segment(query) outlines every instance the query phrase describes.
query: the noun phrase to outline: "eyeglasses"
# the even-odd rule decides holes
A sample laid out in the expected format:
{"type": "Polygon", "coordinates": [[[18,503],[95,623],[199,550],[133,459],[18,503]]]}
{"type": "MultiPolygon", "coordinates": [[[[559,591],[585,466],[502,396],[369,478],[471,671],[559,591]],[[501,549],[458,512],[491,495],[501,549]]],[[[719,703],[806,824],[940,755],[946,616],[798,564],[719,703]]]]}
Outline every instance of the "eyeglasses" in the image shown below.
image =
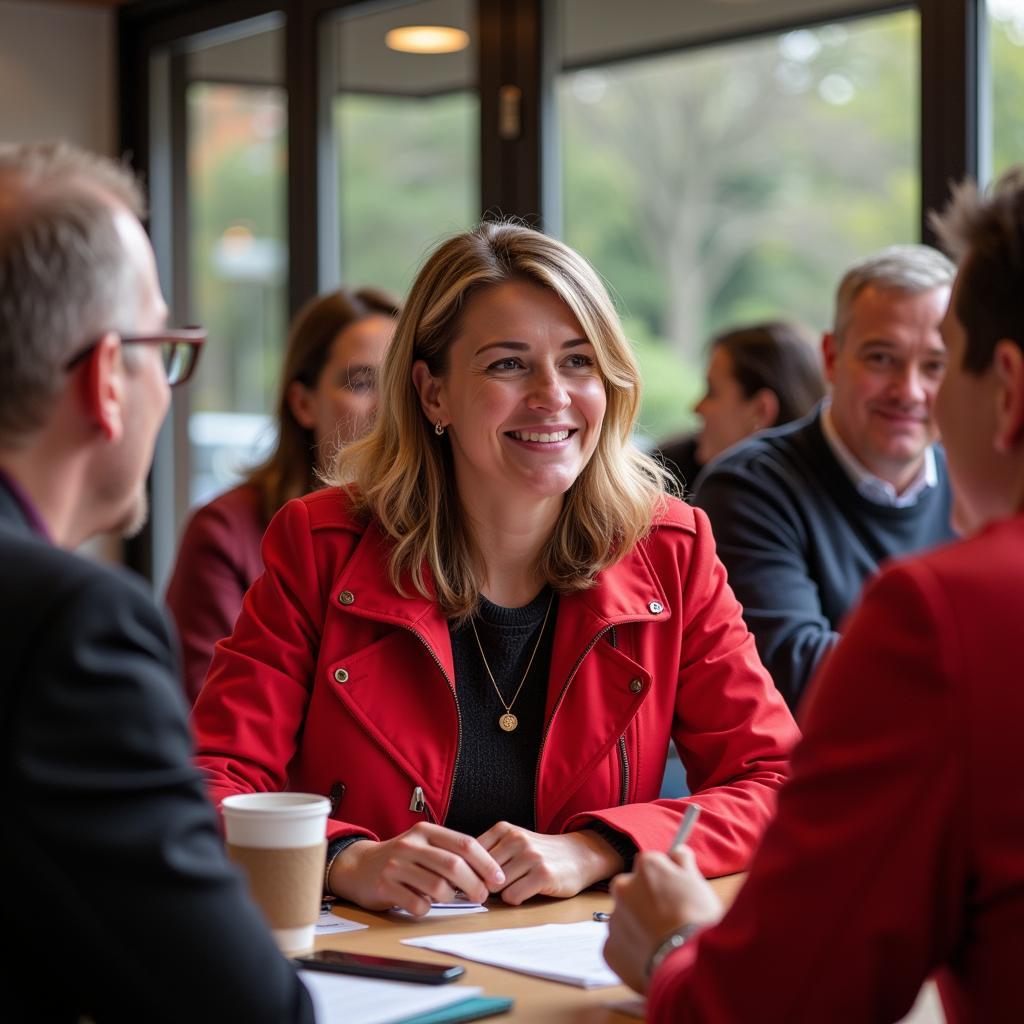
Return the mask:
{"type": "MultiPolygon", "coordinates": [[[[161,356],[168,384],[171,388],[184,383],[192,376],[198,361],[201,348],[207,337],[206,330],[196,325],[177,329],[169,329],[151,334],[120,336],[121,344],[148,344],[161,346],[161,356]]],[[[99,342],[98,338],[65,364],[64,370],[69,371],[89,356],[99,342]]]]}

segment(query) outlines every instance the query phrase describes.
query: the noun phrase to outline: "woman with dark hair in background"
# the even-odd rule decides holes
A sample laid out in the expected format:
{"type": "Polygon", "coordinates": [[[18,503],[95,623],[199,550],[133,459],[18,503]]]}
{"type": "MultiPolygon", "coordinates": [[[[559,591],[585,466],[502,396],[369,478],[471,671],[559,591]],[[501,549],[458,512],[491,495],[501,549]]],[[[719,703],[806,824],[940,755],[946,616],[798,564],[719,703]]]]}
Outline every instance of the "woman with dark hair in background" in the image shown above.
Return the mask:
{"type": "Polygon", "coordinates": [[[282,504],[316,488],[318,468],[330,464],[336,446],[361,436],[368,429],[377,406],[377,374],[393,333],[400,302],[387,292],[368,288],[359,290],[343,289],[312,299],[298,312],[289,333],[276,412],[279,436],[271,453],[242,483],[195,512],[184,533],[166,598],[181,637],[187,698],[193,703],[202,685],[217,641],[230,634],[248,586],[263,570],[259,544],[267,524],[282,504]]]}
{"type": "Polygon", "coordinates": [[[752,325],[722,333],[711,341],[706,393],[693,409],[704,422],[699,433],[667,443],[661,450],[662,457],[682,488],[690,490],[698,473],[712,458],[757,431],[798,419],[808,413],[824,394],[825,388],[820,357],[813,334],[795,323],[777,322],[752,325]]]}

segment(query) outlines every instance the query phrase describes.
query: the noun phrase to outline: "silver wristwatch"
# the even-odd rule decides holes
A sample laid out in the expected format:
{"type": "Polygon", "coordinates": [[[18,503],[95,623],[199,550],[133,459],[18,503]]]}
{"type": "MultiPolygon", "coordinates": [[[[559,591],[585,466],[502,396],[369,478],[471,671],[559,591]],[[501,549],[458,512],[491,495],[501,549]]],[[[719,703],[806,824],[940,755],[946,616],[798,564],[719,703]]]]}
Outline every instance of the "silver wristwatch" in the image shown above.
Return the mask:
{"type": "Polygon", "coordinates": [[[645,974],[646,978],[650,980],[663,961],[673,952],[685,944],[695,932],[705,926],[698,923],[689,923],[674,930],[655,949],[647,963],[645,974]]]}

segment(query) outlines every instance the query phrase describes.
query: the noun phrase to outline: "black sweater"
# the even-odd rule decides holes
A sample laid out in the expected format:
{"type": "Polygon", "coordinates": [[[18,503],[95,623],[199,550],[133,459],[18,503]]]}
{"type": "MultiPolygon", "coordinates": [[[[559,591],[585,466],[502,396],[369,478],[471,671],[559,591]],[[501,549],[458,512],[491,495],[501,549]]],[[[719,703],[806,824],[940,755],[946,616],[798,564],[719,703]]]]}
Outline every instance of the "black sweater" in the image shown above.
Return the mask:
{"type": "Polygon", "coordinates": [[[882,506],[861,496],[828,445],[821,428],[819,409],[804,419],[758,434],[709,466],[698,481],[695,503],[709,514],[718,550],[764,663],[790,707],[795,708],[806,685],[824,654],[837,642],[840,623],[858,597],[866,580],[887,557],[906,554],[954,538],[950,523],[951,501],[944,456],[936,447],[937,486],[924,491],[915,505],[903,508],[882,506]]]}
{"type": "Polygon", "coordinates": [[[445,826],[477,837],[501,819],[531,830],[535,829],[534,786],[544,722],[544,715],[558,601],[547,586],[528,605],[517,608],[499,607],[481,596],[476,624],[481,644],[505,703],[512,701],[536,645],[536,655],[512,709],[520,724],[511,734],[501,731],[497,720],[506,710],[488,677],[471,624],[451,630],[455,678],[461,724],[459,760],[445,826]],[[552,605],[542,637],[537,638],[550,601],[552,605]]]}

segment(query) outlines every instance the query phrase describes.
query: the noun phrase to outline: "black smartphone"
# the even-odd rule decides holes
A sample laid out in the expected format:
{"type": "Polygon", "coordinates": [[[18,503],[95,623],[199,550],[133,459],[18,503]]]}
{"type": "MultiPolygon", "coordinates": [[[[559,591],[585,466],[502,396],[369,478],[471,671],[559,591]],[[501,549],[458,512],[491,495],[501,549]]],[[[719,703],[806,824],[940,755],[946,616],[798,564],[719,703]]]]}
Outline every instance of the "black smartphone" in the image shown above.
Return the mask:
{"type": "Polygon", "coordinates": [[[441,984],[454,981],[466,972],[462,966],[430,963],[327,949],[294,958],[294,962],[304,968],[426,984],[441,984]]]}

